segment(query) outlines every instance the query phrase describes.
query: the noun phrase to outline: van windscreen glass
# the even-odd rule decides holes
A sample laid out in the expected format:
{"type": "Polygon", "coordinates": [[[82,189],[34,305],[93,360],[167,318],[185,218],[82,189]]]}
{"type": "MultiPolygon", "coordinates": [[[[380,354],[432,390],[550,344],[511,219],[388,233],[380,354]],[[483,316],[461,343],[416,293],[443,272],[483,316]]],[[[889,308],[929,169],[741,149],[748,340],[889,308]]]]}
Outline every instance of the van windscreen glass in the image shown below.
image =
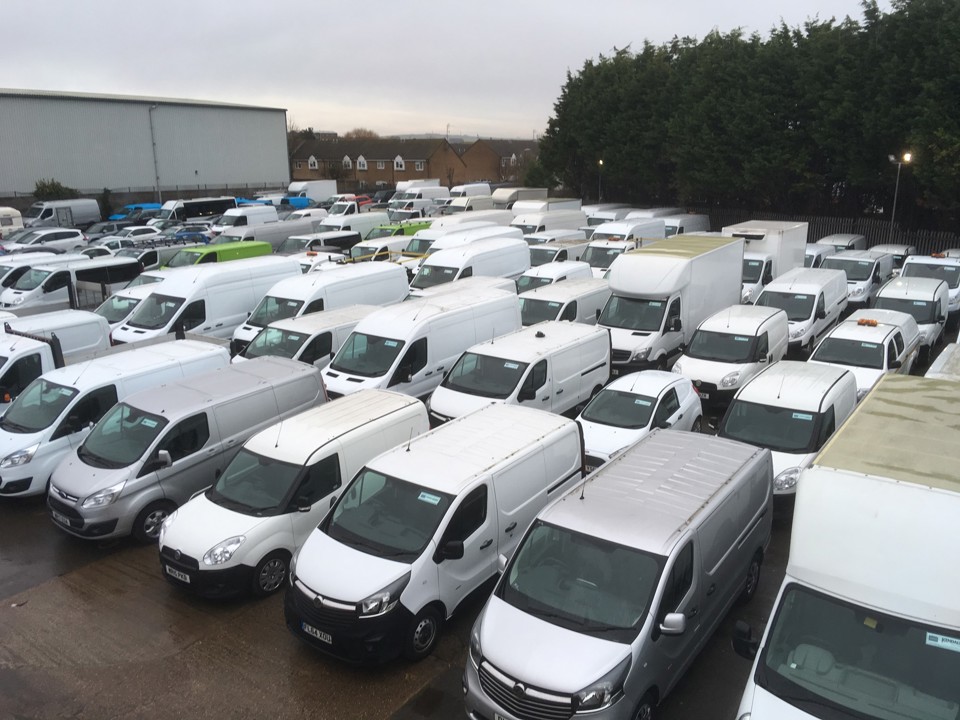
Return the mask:
{"type": "Polygon", "coordinates": [[[265,296],[247,319],[246,324],[262,328],[276,321],[292,317],[296,315],[304,304],[303,300],[265,296]]]}
{"type": "Polygon", "coordinates": [[[600,325],[637,331],[655,332],[660,330],[668,299],[642,299],[622,297],[613,294],[609,299],[604,308],[598,321],[600,325]]]}
{"type": "Polygon", "coordinates": [[[875,305],[876,309],[892,310],[907,313],[915,319],[918,325],[938,323],[937,310],[939,303],[931,301],[888,297],[878,297],[875,305]]]}
{"type": "Polygon", "coordinates": [[[537,267],[548,263],[553,262],[558,252],[557,248],[545,247],[532,247],[530,249],[530,261],[531,267],[537,267]]]}
{"type": "Polygon", "coordinates": [[[393,365],[405,344],[402,340],[381,337],[354,332],[348,338],[329,367],[333,370],[365,377],[379,377],[387,373],[393,365]]]}
{"type": "Polygon", "coordinates": [[[309,237],[291,236],[281,242],[276,251],[277,255],[286,255],[295,254],[304,251],[311,240],[309,237]]]}
{"type": "Polygon", "coordinates": [[[883,720],[896,717],[928,720],[956,716],[960,697],[960,632],[878,612],[792,583],[784,591],[757,666],[756,681],[760,687],[802,711],[815,713],[816,717],[851,717],[883,720]]]}
{"type": "Polygon", "coordinates": [[[592,399],[584,409],[582,413],[582,419],[587,421],[609,426],[634,430],[646,427],[649,423],[656,405],[657,398],[624,391],[605,388],[592,399]]]}
{"type": "Polygon", "coordinates": [[[778,308],[785,311],[789,321],[795,322],[809,320],[813,314],[815,295],[784,292],[763,291],[760,295],[755,304],[759,306],[778,308]]]}
{"type": "Polygon", "coordinates": [[[215,504],[230,510],[253,516],[265,516],[278,514],[288,506],[288,496],[293,490],[304,467],[281,461],[251,452],[243,447],[230,462],[217,481],[206,493],[206,498],[215,504]]]}
{"type": "MultiPolygon", "coordinates": [[[[617,257],[624,252],[624,248],[595,246],[588,246],[581,257],[580,260],[589,264],[592,268],[603,269],[609,268],[617,257]]],[[[591,238],[594,239],[596,234],[591,238]]]]}
{"type": "Polygon", "coordinates": [[[749,284],[757,284],[760,280],[764,265],[764,261],[760,260],[744,259],[742,267],[742,283],[749,284]]]}
{"type": "Polygon", "coordinates": [[[31,268],[19,277],[12,287],[16,290],[28,291],[36,289],[53,271],[31,268]]]}
{"type": "Polygon", "coordinates": [[[519,383],[529,363],[518,362],[506,359],[466,352],[457,361],[440,385],[452,391],[496,399],[504,399],[510,396],[519,383]]]}
{"type": "Polygon", "coordinates": [[[77,452],[79,459],[85,464],[93,467],[114,468],[126,467],[138,461],[161,433],[168,423],[166,418],[143,411],[123,403],[119,403],[112,408],[94,427],[77,452]]]}
{"type": "Polygon", "coordinates": [[[510,227],[519,228],[523,235],[527,235],[532,234],[538,231],[538,225],[534,224],[517,224],[511,223],[510,227]]]}
{"type": "Polygon", "coordinates": [[[641,629],[647,616],[665,564],[665,558],[536,520],[525,537],[494,593],[507,604],[556,626],[613,642],[630,643],[641,629]]]}
{"type": "Polygon", "coordinates": [[[411,287],[417,289],[423,289],[450,282],[454,280],[459,269],[455,267],[451,267],[424,265],[411,283],[411,287]]]}
{"type": "Polygon", "coordinates": [[[147,285],[162,282],[165,278],[155,275],[141,274],[129,282],[125,288],[131,288],[143,285],[147,285]]]}
{"type": "Polygon", "coordinates": [[[167,326],[184,302],[184,298],[163,295],[154,293],[143,300],[129,320],[127,324],[133,327],[147,329],[160,329],[167,326]]]}
{"type": "Polygon", "coordinates": [[[553,280],[548,277],[537,277],[524,275],[516,280],[518,294],[540,287],[547,285],[552,284],[553,280]]]}
{"type": "Polygon", "coordinates": [[[126,297],[114,293],[93,312],[105,318],[110,325],[120,322],[131,314],[140,302],[140,298],[126,297]]]}
{"type": "Polygon", "coordinates": [[[433,243],[433,241],[428,239],[413,237],[408,243],[402,254],[408,257],[419,257],[427,254],[433,243]]]}
{"type": "Polygon", "coordinates": [[[240,354],[244,357],[250,359],[263,356],[273,356],[291,358],[299,351],[308,337],[307,333],[289,331],[271,327],[267,327],[254,338],[240,354]]]}
{"type": "Polygon", "coordinates": [[[746,363],[755,361],[756,336],[700,330],[694,332],[689,346],[685,353],[688,357],[708,361],[731,363],[746,363]]]}
{"type": "Polygon", "coordinates": [[[72,401],[78,392],[75,388],[60,385],[39,377],[29,384],[19,396],[14,400],[0,420],[0,429],[12,433],[35,433],[48,427],[58,419],[63,411],[72,401]]]}
{"type": "Polygon", "coordinates": [[[848,282],[861,282],[870,279],[875,263],[873,260],[859,260],[851,258],[835,257],[828,257],[823,264],[823,268],[841,270],[845,272],[848,282]]]}
{"type": "Polygon", "coordinates": [[[541,322],[549,320],[556,320],[563,306],[563,302],[542,300],[530,298],[520,298],[521,320],[523,326],[529,326],[541,322]]]}
{"type": "Polygon", "coordinates": [[[803,454],[814,452],[819,449],[818,442],[820,434],[817,430],[823,416],[819,413],[795,410],[791,408],[772,406],[735,399],[723,419],[717,434],[721,437],[737,440],[776,452],[803,454]]]}
{"type": "Polygon", "coordinates": [[[873,369],[884,369],[885,348],[883,343],[872,342],[850,339],[827,337],[819,345],[809,359],[815,361],[873,369]]]}
{"type": "Polygon", "coordinates": [[[418,557],[433,537],[453,498],[448,494],[426,488],[364,467],[341,496],[323,529],[331,538],[364,553],[408,564],[418,557]]]}
{"type": "Polygon", "coordinates": [[[950,288],[956,288],[960,287],[960,264],[940,264],[917,262],[905,262],[902,269],[901,277],[921,277],[939,279],[947,282],[950,288]]]}
{"type": "Polygon", "coordinates": [[[201,252],[189,250],[182,250],[178,252],[166,263],[167,267],[182,267],[196,265],[203,253],[201,252]]]}

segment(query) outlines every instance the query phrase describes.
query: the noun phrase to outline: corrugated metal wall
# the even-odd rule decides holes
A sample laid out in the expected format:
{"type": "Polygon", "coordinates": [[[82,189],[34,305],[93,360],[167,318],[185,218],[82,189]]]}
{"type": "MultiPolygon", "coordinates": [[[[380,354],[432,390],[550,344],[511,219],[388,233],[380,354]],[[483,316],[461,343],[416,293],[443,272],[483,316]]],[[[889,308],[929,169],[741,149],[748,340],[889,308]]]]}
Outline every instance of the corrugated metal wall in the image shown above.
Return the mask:
{"type": "Polygon", "coordinates": [[[31,193],[38,179],[54,179],[77,190],[97,192],[104,188],[152,188],[154,184],[154,164],[151,146],[150,117],[152,113],[161,188],[166,189],[192,185],[286,185],[289,179],[286,145],[286,118],[283,110],[240,108],[128,100],[123,101],[62,97],[38,97],[0,94],[0,196],[31,193]]]}

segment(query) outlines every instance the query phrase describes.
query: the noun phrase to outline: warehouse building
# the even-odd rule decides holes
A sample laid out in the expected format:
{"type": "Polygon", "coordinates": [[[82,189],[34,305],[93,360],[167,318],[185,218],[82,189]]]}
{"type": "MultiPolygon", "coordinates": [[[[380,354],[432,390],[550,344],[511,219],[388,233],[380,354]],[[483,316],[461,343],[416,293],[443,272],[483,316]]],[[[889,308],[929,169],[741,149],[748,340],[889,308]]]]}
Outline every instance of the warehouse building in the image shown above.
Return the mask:
{"type": "Polygon", "coordinates": [[[286,138],[286,111],[282,109],[176,99],[0,89],[0,197],[31,194],[38,179],[53,179],[87,194],[104,189],[143,191],[159,189],[172,197],[179,191],[209,188],[286,186],[289,180],[286,138]]]}

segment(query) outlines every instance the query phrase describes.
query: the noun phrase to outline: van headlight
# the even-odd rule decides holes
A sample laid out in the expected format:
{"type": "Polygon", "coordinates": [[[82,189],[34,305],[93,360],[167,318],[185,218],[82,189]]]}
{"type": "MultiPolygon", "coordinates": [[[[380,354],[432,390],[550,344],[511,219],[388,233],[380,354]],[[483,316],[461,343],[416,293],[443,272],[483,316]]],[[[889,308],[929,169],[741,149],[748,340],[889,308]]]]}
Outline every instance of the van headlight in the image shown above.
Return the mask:
{"type": "Polygon", "coordinates": [[[639,350],[634,351],[631,358],[634,361],[643,361],[647,359],[650,352],[650,348],[646,347],[639,350]]]}
{"type": "Polygon", "coordinates": [[[871,388],[859,388],[857,391],[857,402],[860,402],[869,392],[871,388]]]}
{"type": "Polygon", "coordinates": [[[681,360],[676,360],[672,368],[672,372],[680,374],[682,374],[682,365],[681,360]]]}
{"type": "Polygon", "coordinates": [[[159,530],[158,540],[160,547],[164,546],[165,535],[168,528],[177,516],[178,510],[174,510],[164,519],[159,530]]]}
{"type": "Polygon", "coordinates": [[[475,667],[479,667],[479,665],[482,660],[482,649],[480,641],[480,634],[481,622],[478,620],[473,627],[470,638],[469,651],[470,658],[475,667]]]}
{"type": "Polygon", "coordinates": [[[849,291],[849,297],[853,298],[854,297],[860,297],[865,293],[865,288],[861,287],[856,287],[849,291]]]}
{"type": "Polygon", "coordinates": [[[800,338],[804,333],[806,329],[802,326],[797,326],[789,329],[789,339],[794,340],[800,338]]]}
{"type": "Polygon", "coordinates": [[[791,467],[779,473],[774,480],[774,488],[778,490],[787,490],[796,486],[801,470],[799,467],[791,467]]]}
{"type": "Polygon", "coordinates": [[[608,707],[618,700],[623,695],[623,686],[629,672],[632,658],[628,656],[617,666],[605,676],[590,686],[575,694],[573,700],[574,712],[596,711],[608,707]]]}
{"type": "Polygon", "coordinates": [[[719,386],[723,388],[727,388],[735,386],[739,382],[740,376],[740,371],[734,371],[724,376],[720,381],[719,386]]]}
{"type": "Polygon", "coordinates": [[[400,578],[381,590],[360,601],[360,617],[372,617],[382,615],[392,610],[399,603],[399,598],[409,581],[411,575],[409,571],[400,578]]]}
{"type": "Polygon", "coordinates": [[[245,540],[245,536],[242,535],[229,538],[219,543],[206,552],[202,559],[204,564],[209,565],[218,565],[228,562],[245,540]]]}
{"type": "Polygon", "coordinates": [[[7,456],[0,461],[0,468],[6,468],[17,467],[29,463],[32,459],[40,444],[39,442],[31,446],[13,453],[7,456]]]}
{"type": "Polygon", "coordinates": [[[84,499],[81,504],[82,508],[87,509],[103,507],[112,503],[117,499],[125,485],[125,479],[112,486],[99,491],[84,499]]]}

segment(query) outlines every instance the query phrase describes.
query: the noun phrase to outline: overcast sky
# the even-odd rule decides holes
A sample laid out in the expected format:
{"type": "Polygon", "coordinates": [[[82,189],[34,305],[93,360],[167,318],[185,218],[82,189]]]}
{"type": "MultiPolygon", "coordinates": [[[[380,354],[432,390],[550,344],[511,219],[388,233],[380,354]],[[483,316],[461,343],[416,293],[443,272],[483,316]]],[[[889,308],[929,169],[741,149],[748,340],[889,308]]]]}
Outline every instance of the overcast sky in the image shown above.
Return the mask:
{"type": "MultiPolygon", "coordinates": [[[[765,37],[782,21],[795,28],[809,19],[862,19],[860,0],[591,0],[482,0],[478,2],[371,0],[344,3],[262,0],[166,0],[154,3],[111,0],[2,0],[5,31],[0,46],[0,86],[9,88],[140,95],[242,103],[285,108],[291,125],[343,132],[362,125],[383,134],[428,132],[524,138],[543,132],[568,71],[576,72],[586,60],[630,45],[639,49],[645,39],[657,45],[676,36],[701,38],[713,29],[726,33],[738,27],[765,37]]],[[[881,10],[889,11],[889,0],[880,0],[881,10]]]]}

